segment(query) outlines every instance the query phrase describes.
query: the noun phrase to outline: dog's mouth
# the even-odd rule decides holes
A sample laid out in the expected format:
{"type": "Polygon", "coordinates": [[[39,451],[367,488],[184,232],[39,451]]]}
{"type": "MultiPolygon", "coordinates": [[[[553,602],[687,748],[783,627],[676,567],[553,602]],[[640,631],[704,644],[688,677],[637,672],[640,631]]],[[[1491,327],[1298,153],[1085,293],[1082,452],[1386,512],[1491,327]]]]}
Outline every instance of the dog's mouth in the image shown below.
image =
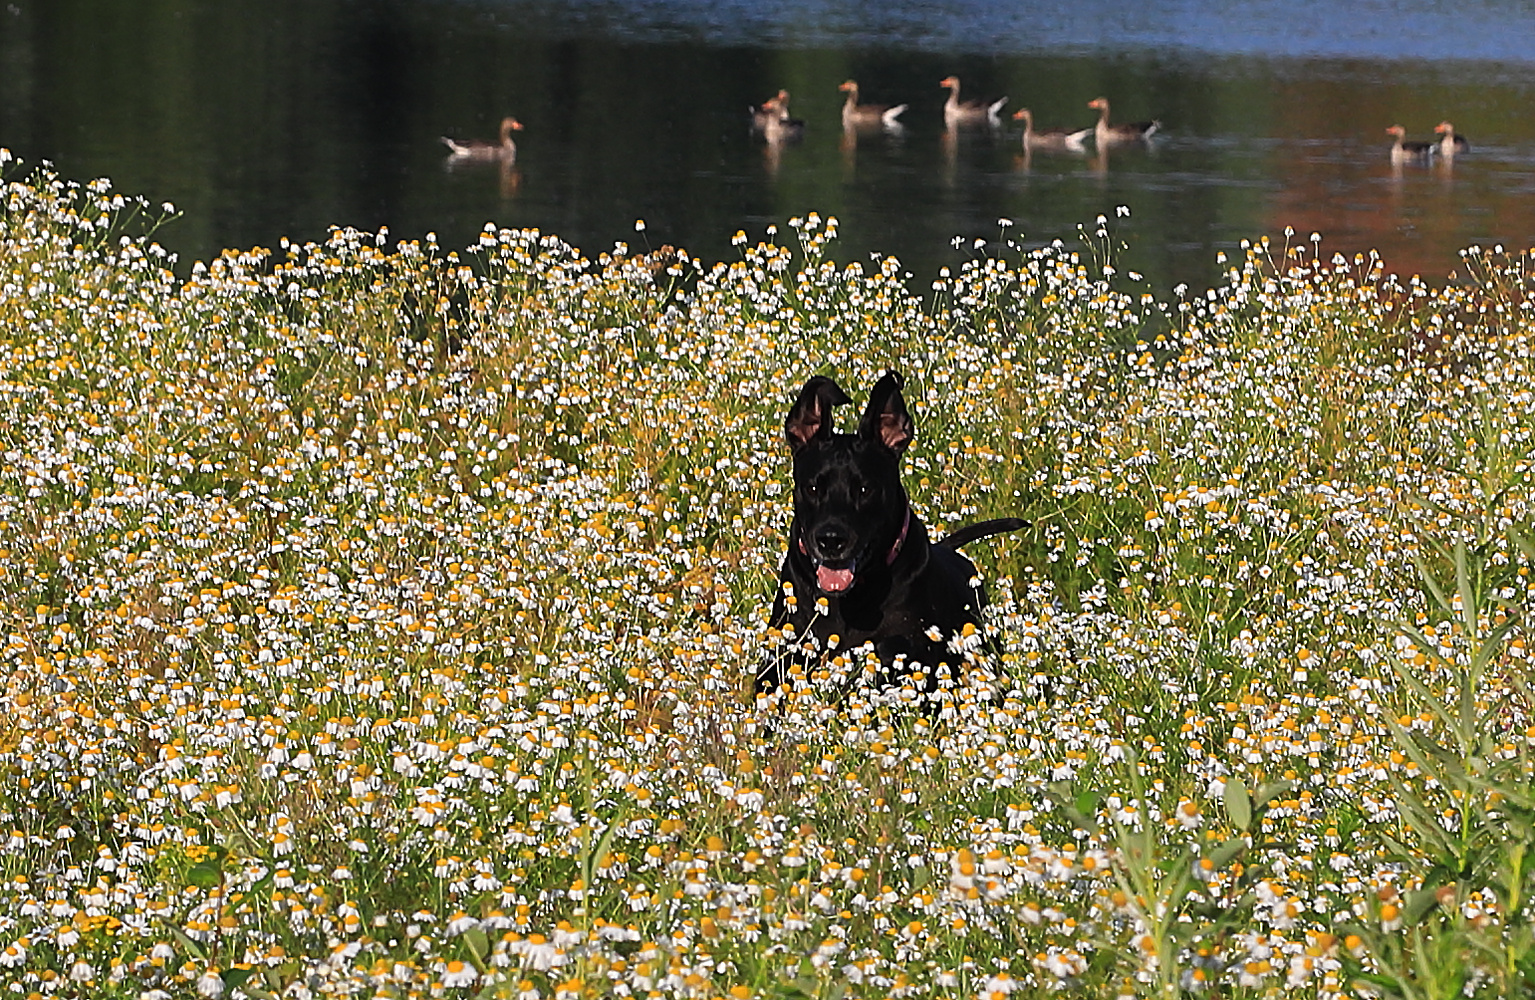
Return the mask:
{"type": "Polygon", "coordinates": [[[856,566],[855,562],[850,561],[846,567],[833,567],[820,563],[816,563],[816,577],[817,587],[822,591],[828,593],[842,593],[849,589],[853,583],[856,566]]]}
{"type": "Polygon", "coordinates": [[[824,530],[819,533],[801,533],[797,544],[800,552],[813,567],[817,591],[825,594],[840,595],[851,589],[854,584],[863,553],[861,544],[856,537],[850,538],[838,530],[824,530]],[[821,545],[821,534],[830,539],[826,546],[821,545]]]}

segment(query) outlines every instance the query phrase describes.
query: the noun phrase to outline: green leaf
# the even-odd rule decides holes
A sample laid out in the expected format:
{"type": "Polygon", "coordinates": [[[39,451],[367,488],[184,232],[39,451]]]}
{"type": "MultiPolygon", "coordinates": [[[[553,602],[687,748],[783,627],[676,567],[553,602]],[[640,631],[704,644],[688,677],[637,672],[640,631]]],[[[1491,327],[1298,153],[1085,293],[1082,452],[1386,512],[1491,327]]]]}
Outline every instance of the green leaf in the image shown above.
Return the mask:
{"type": "Polygon", "coordinates": [[[254,895],[267,889],[273,883],[277,868],[268,868],[267,873],[261,878],[251,885],[247,891],[248,895],[254,895]]]}
{"type": "Polygon", "coordinates": [[[1438,890],[1426,888],[1407,893],[1404,898],[1404,903],[1402,909],[1402,917],[1404,926],[1415,926],[1422,921],[1427,914],[1438,905],[1437,894],[1438,890]]]}
{"type": "Polygon", "coordinates": [[[1430,735],[1418,729],[1403,729],[1407,739],[1402,746],[1421,767],[1428,767],[1427,757],[1413,752],[1416,748],[1423,755],[1428,755],[1451,767],[1446,773],[1460,775],[1464,773],[1459,756],[1439,743],[1430,735]]]}
{"type": "Polygon", "coordinates": [[[190,868],[187,873],[187,881],[192,885],[202,888],[212,888],[221,882],[223,873],[220,865],[211,858],[197,863],[190,868]]]}
{"type": "Polygon", "coordinates": [[[1297,787],[1297,783],[1289,779],[1282,779],[1277,781],[1266,783],[1259,788],[1253,800],[1261,806],[1266,807],[1269,802],[1287,795],[1297,787]]]}
{"type": "Polygon", "coordinates": [[[1506,530],[1508,536],[1530,561],[1535,561],[1535,541],[1516,528],[1511,527],[1506,530]]]}
{"type": "Polygon", "coordinates": [[[1460,615],[1468,636],[1474,640],[1479,639],[1478,607],[1471,577],[1464,540],[1457,539],[1454,552],[1457,584],[1461,607],[1460,615]]]}
{"type": "Polygon", "coordinates": [[[1502,658],[1508,651],[1504,642],[1520,623],[1517,619],[1521,612],[1516,609],[1510,619],[1497,626],[1485,636],[1476,648],[1473,658],[1473,668],[1479,676],[1488,665],[1502,658]]]}
{"type": "Polygon", "coordinates": [[[279,994],[266,989],[253,986],[249,982],[245,982],[236,987],[227,987],[231,989],[238,989],[240,995],[255,1000],[281,1000],[279,994]]]}
{"type": "MultiPolygon", "coordinates": [[[[1396,977],[1360,969],[1353,973],[1353,979],[1357,982],[1363,983],[1386,990],[1398,989],[1401,985],[1400,980],[1396,977]]],[[[1382,995],[1391,996],[1390,992],[1382,995]]]]}
{"type": "MultiPolygon", "coordinates": [[[[1398,676],[1408,688],[1438,716],[1452,732],[1461,732],[1460,715],[1432,692],[1425,682],[1415,675],[1404,663],[1393,661],[1393,665],[1398,676]]],[[[1397,736],[1399,742],[1409,739],[1396,719],[1388,714],[1384,720],[1397,736]]],[[[1410,628],[1404,629],[1411,637],[1424,643],[1430,642],[1414,629],[1410,628]]],[[[1438,654],[1432,653],[1433,658],[1439,659],[1438,654]]]]}
{"type": "Polygon", "coordinates": [[[204,948],[190,937],[180,928],[172,924],[166,924],[167,929],[182,947],[191,955],[199,961],[206,962],[207,958],[204,948]]]}
{"type": "Polygon", "coordinates": [[[619,829],[620,823],[610,823],[589,853],[587,857],[585,876],[589,887],[595,882],[596,876],[595,866],[609,851],[612,843],[619,829]]]}
{"type": "Polygon", "coordinates": [[[475,961],[476,965],[482,967],[489,952],[489,943],[488,936],[482,928],[477,926],[467,929],[461,936],[475,961]]]}
{"type": "MultiPolygon", "coordinates": [[[[301,964],[294,959],[276,966],[264,969],[263,976],[269,989],[265,993],[261,1000],[265,1000],[265,997],[278,998],[288,986],[300,975],[302,968],[301,964]]],[[[251,986],[247,986],[243,989],[248,993],[253,993],[251,986]]]]}
{"type": "Polygon", "coordinates": [[[239,990],[246,995],[252,997],[256,1000],[267,1000],[275,995],[268,991],[250,986],[248,982],[255,973],[255,968],[230,968],[219,974],[226,991],[239,990]]]}
{"type": "Polygon", "coordinates": [[[1092,816],[1085,814],[1074,806],[1066,806],[1062,810],[1066,818],[1070,820],[1076,829],[1094,832],[1098,831],[1098,823],[1092,816]]]}
{"type": "Polygon", "coordinates": [[[1418,571],[1420,579],[1438,606],[1447,613],[1453,613],[1452,603],[1436,581],[1432,572],[1420,556],[1414,555],[1413,561],[1418,571]]]}
{"type": "MultiPolygon", "coordinates": [[[[1418,844],[1412,848],[1402,847],[1399,853],[1403,860],[1416,858],[1426,852],[1441,860],[1454,859],[1456,863],[1449,867],[1458,867],[1461,846],[1457,838],[1441,825],[1439,815],[1429,806],[1416,797],[1417,793],[1406,786],[1396,774],[1388,772],[1388,780],[1392,788],[1396,805],[1401,818],[1412,827],[1418,844]]],[[[1382,834],[1382,841],[1396,843],[1382,834]]]]}
{"type": "Polygon", "coordinates": [[[1245,783],[1240,776],[1233,775],[1227,779],[1224,786],[1223,799],[1226,810],[1233,826],[1239,830],[1246,832],[1250,830],[1252,815],[1252,803],[1245,783]]]}
{"type": "Polygon", "coordinates": [[[1404,843],[1385,831],[1380,831],[1375,834],[1388,851],[1389,855],[1397,859],[1411,859],[1415,853],[1404,843]]]}
{"type": "Polygon", "coordinates": [[[1208,853],[1207,856],[1217,870],[1223,868],[1244,851],[1248,846],[1244,837],[1232,837],[1208,853]]]}

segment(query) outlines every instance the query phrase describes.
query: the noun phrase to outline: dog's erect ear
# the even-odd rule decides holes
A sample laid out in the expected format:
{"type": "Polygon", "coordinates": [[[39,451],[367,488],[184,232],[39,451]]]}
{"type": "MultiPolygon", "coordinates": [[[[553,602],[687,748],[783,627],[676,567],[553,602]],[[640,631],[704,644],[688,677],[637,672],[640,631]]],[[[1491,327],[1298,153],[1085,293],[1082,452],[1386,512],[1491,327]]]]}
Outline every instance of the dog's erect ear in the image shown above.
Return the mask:
{"type": "Polygon", "coordinates": [[[868,404],[859,426],[859,436],[866,441],[881,443],[899,456],[914,438],[914,424],[902,396],[903,380],[898,372],[888,371],[871,390],[868,404]]]}
{"type": "Polygon", "coordinates": [[[791,451],[797,451],[815,439],[829,437],[832,432],[832,407],[852,403],[851,399],[832,379],[825,376],[815,376],[806,383],[788,414],[785,424],[785,432],[791,451]]]}

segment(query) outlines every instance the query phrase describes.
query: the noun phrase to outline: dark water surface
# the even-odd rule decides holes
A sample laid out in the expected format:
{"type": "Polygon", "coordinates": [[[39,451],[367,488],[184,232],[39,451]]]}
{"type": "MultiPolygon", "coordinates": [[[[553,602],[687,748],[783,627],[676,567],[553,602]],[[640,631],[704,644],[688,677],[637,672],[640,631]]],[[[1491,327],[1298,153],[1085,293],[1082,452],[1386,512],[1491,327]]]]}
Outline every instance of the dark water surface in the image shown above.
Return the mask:
{"type": "Polygon", "coordinates": [[[466,246],[485,223],[545,229],[595,254],[615,244],[676,244],[709,261],[737,256],[730,239],[812,211],[839,218],[841,259],[893,252],[922,280],[1002,231],[1028,245],[1074,239],[1079,225],[1128,207],[1115,232],[1129,244],[1123,264],[1146,273],[1157,288],[1216,280],[1215,254],[1245,237],[1324,234],[1323,250],[1379,249],[1393,269],[1443,278],[1465,245],[1535,246],[1535,4],[1505,0],[1229,3],[1207,0],[1120,5],[1093,0],[1028,3],[790,0],[566,0],[10,0],[0,7],[0,143],[33,164],[47,158],[68,178],[111,177],[118,189],[174,202],[185,215],[156,235],[187,262],[227,248],[321,239],[331,223],[466,246]],[[1007,111],[1028,105],[1042,126],[1088,126],[1090,98],[1109,96],[1117,119],[1160,118],[1164,131],[1151,146],[1025,157],[1015,128],[945,133],[939,78],[959,74],[967,96],[1010,96],[1007,111]],[[1446,117],[1471,138],[1472,152],[1451,162],[1392,167],[1384,128],[1398,121],[1419,139],[1446,117]],[[507,113],[523,121],[516,167],[446,165],[439,135],[490,138],[507,113]],[[868,101],[909,103],[903,133],[843,136],[837,84],[852,76],[868,101]],[[773,146],[748,134],[746,108],[782,88],[807,127],[802,142],[773,146]]]}

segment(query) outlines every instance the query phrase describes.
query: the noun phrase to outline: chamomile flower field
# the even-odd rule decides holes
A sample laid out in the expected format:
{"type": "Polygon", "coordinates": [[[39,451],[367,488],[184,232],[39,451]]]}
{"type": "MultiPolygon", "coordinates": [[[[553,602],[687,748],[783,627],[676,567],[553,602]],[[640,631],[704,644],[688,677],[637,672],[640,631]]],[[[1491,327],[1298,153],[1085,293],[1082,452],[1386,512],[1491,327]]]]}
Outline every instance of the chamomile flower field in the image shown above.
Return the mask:
{"type": "Polygon", "coordinates": [[[584,256],[551,234],[490,228],[468,249],[339,229],[322,243],[231,251],[178,277],[152,230],[168,210],[42,171],[6,179],[0,226],[0,606],[4,627],[0,728],[0,982],[5,997],[841,997],[1510,996],[1535,979],[1535,831],[1528,666],[1535,256],[1472,248],[1448,283],[1390,276],[1375,258],[1331,258],[1318,240],[1254,241],[1212,291],[1159,293],[1114,267],[1112,219],[1065,246],[981,252],[955,272],[909,279],[895,259],[833,264],[836,220],[806,216],[721,264],[668,248],[584,256]],[[915,508],[937,534],[979,518],[1018,514],[1034,527],[971,546],[994,599],[987,627],[1001,655],[920,706],[913,691],[864,686],[861,660],[831,659],[773,702],[752,696],[750,676],[775,642],[766,621],[790,515],[783,413],[809,375],[831,373],[856,396],[889,368],[904,372],[918,430],[904,467],[915,508]]]}

